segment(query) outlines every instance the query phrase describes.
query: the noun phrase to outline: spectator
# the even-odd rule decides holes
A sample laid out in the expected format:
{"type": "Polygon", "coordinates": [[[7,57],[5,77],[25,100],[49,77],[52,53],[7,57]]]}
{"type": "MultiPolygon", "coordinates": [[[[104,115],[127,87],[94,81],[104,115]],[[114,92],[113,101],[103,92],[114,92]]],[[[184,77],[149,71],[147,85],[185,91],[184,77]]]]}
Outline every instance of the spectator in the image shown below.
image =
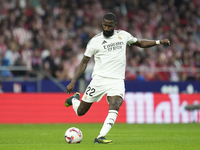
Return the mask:
{"type": "Polygon", "coordinates": [[[5,39],[4,36],[0,36],[0,56],[4,57],[5,53],[6,53],[7,47],[5,43],[5,39]]]}
{"type": "Polygon", "coordinates": [[[55,71],[56,72],[58,66],[57,66],[55,61],[56,55],[56,53],[53,49],[50,53],[50,55],[43,60],[43,66],[44,70],[54,77],[56,77],[55,71]]]}
{"type": "Polygon", "coordinates": [[[20,59],[20,55],[18,51],[18,44],[17,46],[16,42],[13,41],[9,41],[8,44],[8,49],[6,50],[5,57],[4,58],[8,60],[8,64],[9,66],[13,66],[17,60],[19,57],[20,59]]]}
{"type": "Polygon", "coordinates": [[[159,51],[158,54],[157,58],[156,67],[158,70],[156,73],[156,79],[162,81],[169,81],[169,72],[167,70],[168,66],[167,65],[167,60],[166,56],[163,52],[159,51]]]}
{"type": "Polygon", "coordinates": [[[174,55],[172,56],[168,59],[168,63],[169,75],[169,81],[175,82],[180,81],[180,72],[179,72],[181,68],[181,64],[176,62],[176,56],[174,55]]]}
{"type": "Polygon", "coordinates": [[[183,64],[182,68],[183,66],[184,71],[182,73],[182,80],[185,81],[192,81],[199,80],[199,74],[195,65],[194,64],[194,58],[192,57],[190,57],[186,60],[184,60],[183,64]]]}
{"type": "MultiPolygon", "coordinates": [[[[158,67],[168,68],[169,71],[165,77],[159,73],[157,74],[159,78],[155,77],[156,73],[154,69],[158,53],[154,47],[149,52],[147,49],[135,48],[129,48],[130,57],[127,60],[127,73],[134,70],[138,70],[145,69],[141,73],[136,72],[134,80],[136,80],[139,74],[145,77],[145,80],[149,81],[156,80],[168,80],[173,81],[186,80],[188,77],[181,78],[188,75],[184,73],[180,75],[174,71],[184,64],[190,59],[188,56],[193,57],[195,66],[199,69],[200,65],[199,60],[200,42],[200,3],[195,0],[191,1],[184,0],[180,1],[176,1],[172,0],[168,1],[150,1],[146,0],[140,1],[112,1],[114,2],[96,0],[94,1],[58,1],[54,0],[36,1],[38,2],[26,0],[23,1],[15,0],[10,1],[2,0],[0,2],[0,55],[2,58],[7,57],[11,56],[10,46],[11,41],[15,43],[17,51],[20,49],[20,56],[11,57],[9,59],[9,65],[14,65],[17,59],[17,66],[26,62],[27,67],[32,68],[31,58],[35,55],[31,52],[33,47],[38,47],[41,51],[41,55],[45,69],[51,67],[51,72],[54,67],[52,74],[55,76],[55,71],[58,66],[63,66],[63,61],[70,65],[71,55],[83,53],[87,42],[90,39],[101,30],[100,22],[103,14],[108,11],[114,12],[118,17],[118,27],[122,29],[129,30],[131,34],[139,38],[157,39],[161,39],[164,37],[171,37],[171,44],[170,49],[166,49],[161,46],[158,47],[165,55],[165,59],[169,61],[158,67]],[[140,52],[142,57],[144,60],[138,64],[137,59],[135,63],[131,58],[135,52],[140,52]],[[56,61],[52,60],[53,67],[47,65],[53,57],[51,53],[55,53],[56,61]],[[25,48],[29,42],[29,41],[33,44],[25,48]],[[58,55],[57,50],[59,48],[61,54],[58,55]],[[152,68],[148,73],[149,67],[152,68]]],[[[91,69],[88,69],[87,76],[88,80],[91,69]]],[[[162,63],[162,58],[158,63],[162,63]]]]}
{"type": "MultiPolygon", "coordinates": [[[[5,68],[5,70],[4,68],[1,72],[1,77],[5,80],[10,80],[13,76],[12,72],[5,68]]],[[[2,66],[7,67],[9,66],[9,62],[8,59],[3,59],[2,62],[2,66]]]]}
{"type": "Polygon", "coordinates": [[[24,43],[32,39],[32,35],[30,31],[25,28],[25,25],[26,17],[23,16],[21,17],[16,21],[16,25],[12,32],[13,34],[14,39],[16,40],[19,45],[21,45],[26,44],[24,43]]]}
{"type": "Polygon", "coordinates": [[[193,53],[194,63],[194,65],[198,68],[200,68],[200,52],[196,51],[193,53]]]}
{"type": "Polygon", "coordinates": [[[2,83],[0,81],[0,94],[3,93],[2,87],[2,83]]]}
{"type": "Polygon", "coordinates": [[[71,78],[69,74],[68,75],[69,69],[69,65],[68,67],[65,63],[65,60],[62,60],[57,69],[55,72],[56,78],[58,78],[60,80],[70,80],[71,78]]]}
{"type": "Polygon", "coordinates": [[[137,76],[137,72],[136,67],[138,67],[138,65],[136,59],[132,57],[133,58],[130,58],[128,62],[129,64],[128,66],[127,64],[125,75],[125,79],[128,80],[136,80],[137,76]]]}
{"type": "Polygon", "coordinates": [[[79,62],[75,54],[72,54],[70,58],[69,57],[69,61],[65,61],[65,64],[68,69],[67,73],[68,72],[69,79],[72,79],[76,69],[78,66],[79,62]]]}
{"type": "Polygon", "coordinates": [[[156,73],[155,68],[155,63],[153,59],[148,55],[143,59],[143,62],[140,66],[142,76],[144,77],[146,81],[152,81],[156,80],[155,73],[156,73]]]}
{"type": "Polygon", "coordinates": [[[33,70],[40,70],[42,65],[42,62],[41,53],[39,49],[40,48],[34,48],[33,50],[33,54],[31,59],[31,63],[33,70]]]}
{"type": "Polygon", "coordinates": [[[22,49],[20,51],[21,55],[22,63],[28,67],[26,68],[32,69],[32,62],[31,61],[33,53],[31,48],[32,44],[30,41],[26,41],[22,46],[22,49]]]}

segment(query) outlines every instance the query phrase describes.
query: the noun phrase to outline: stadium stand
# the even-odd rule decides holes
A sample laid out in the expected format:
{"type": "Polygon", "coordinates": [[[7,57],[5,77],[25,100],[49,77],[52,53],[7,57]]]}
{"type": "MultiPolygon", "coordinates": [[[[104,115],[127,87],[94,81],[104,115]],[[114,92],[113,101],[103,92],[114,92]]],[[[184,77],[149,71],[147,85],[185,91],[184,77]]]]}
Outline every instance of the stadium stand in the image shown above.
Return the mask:
{"type": "MultiPolygon", "coordinates": [[[[71,79],[90,38],[101,31],[101,21],[102,17],[106,12],[111,11],[117,15],[118,19],[118,29],[128,30],[133,35],[139,38],[160,39],[166,37],[171,40],[171,45],[167,47],[160,46],[149,49],[143,49],[135,47],[129,47],[127,51],[127,59],[126,80],[164,81],[199,81],[200,63],[200,0],[171,0],[167,1],[155,0],[122,0],[111,1],[101,0],[80,0],[76,1],[72,0],[63,1],[51,0],[0,0],[0,62],[1,66],[25,66],[27,69],[23,71],[18,70],[12,71],[1,69],[0,80],[9,80],[20,77],[26,80],[36,77],[38,70],[44,70],[59,80],[69,80],[71,79]]],[[[93,60],[91,60],[83,78],[89,81],[93,64],[93,60]]]]}

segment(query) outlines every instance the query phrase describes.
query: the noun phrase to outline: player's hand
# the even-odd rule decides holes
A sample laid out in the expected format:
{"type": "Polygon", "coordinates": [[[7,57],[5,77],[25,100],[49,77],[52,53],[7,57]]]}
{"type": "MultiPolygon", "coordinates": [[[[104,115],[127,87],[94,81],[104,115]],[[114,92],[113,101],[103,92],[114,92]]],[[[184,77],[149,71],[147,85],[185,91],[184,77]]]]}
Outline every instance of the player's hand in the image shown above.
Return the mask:
{"type": "Polygon", "coordinates": [[[170,43],[169,39],[164,39],[159,41],[161,42],[159,43],[166,45],[170,45],[170,43]]]}
{"type": "Polygon", "coordinates": [[[71,83],[67,86],[67,90],[66,93],[69,94],[74,90],[75,84],[71,83]]]}

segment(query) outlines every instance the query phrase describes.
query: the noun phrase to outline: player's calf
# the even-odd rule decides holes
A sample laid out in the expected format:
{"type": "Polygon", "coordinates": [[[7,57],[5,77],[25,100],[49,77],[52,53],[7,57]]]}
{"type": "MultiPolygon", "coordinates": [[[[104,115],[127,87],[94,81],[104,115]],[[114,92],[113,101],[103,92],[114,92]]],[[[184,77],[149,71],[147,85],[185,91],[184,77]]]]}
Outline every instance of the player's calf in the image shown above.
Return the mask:
{"type": "Polygon", "coordinates": [[[77,110],[77,115],[79,116],[83,116],[90,108],[93,103],[89,103],[82,100],[77,110]]]}

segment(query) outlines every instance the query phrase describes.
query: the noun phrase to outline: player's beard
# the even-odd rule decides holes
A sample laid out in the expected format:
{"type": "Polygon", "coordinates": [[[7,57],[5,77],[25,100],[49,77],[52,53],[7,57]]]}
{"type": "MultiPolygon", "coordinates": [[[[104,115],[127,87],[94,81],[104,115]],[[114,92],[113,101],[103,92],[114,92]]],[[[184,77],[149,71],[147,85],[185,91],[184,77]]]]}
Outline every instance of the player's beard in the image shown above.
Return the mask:
{"type": "Polygon", "coordinates": [[[106,37],[111,37],[113,35],[114,31],[114,29],[110,31],[107,31],[103,30],[103,35],[106,37]]]}

